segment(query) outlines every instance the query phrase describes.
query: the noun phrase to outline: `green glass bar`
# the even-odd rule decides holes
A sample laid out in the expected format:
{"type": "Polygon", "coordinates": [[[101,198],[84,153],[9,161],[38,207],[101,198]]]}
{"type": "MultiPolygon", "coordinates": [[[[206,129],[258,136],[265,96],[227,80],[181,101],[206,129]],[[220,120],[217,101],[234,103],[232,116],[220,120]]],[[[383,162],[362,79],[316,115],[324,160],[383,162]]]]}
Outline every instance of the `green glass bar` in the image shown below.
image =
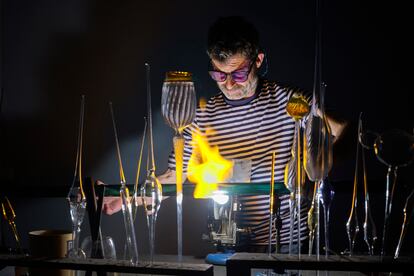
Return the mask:
{"type": "MultiPolygon", "coordinates": [[[[217,185],[219,186],[218,190],[223,191],[230,195],[265,195],[270,194],[270,187],[269,183],[225,183],[217,185]]],[[[163,196],[176,196],[176,184],[162,184],[163,192],[163,196]]],[[[280,195],[289,194],[290,192],[286,187],[283,182],[275,182],[274,188],[275,194],[280,195]]],[[[119,196],[120,185],[106,185],[105,196],[119,196]]],[[[194,192],[195,184],[183,184],[183,194],[192,196],[194,192]]],[[[134,189],[134,185],[127,185],[131,193],[134,189]]],[[[150,194],[147,195],[150,196],[150,194]]]]}

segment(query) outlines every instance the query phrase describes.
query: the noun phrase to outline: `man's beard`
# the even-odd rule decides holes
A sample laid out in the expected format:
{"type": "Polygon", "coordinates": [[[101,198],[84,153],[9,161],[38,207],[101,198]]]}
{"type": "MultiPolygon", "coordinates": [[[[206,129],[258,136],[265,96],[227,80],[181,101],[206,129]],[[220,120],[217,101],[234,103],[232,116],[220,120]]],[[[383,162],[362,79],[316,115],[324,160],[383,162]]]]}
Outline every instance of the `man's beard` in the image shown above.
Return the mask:
{"type": "Polygon", "coordinates": [[[237,100],[245,98],[252,96],[255,92],[257,87],[258,81],[258,77],[257,75],[247,82],[245,86],[236,83],[234,87],[230,90],[225,87],[225,85],[219,84],[218,85],[223,94],[229,99],[232,100],[237,100]]]}

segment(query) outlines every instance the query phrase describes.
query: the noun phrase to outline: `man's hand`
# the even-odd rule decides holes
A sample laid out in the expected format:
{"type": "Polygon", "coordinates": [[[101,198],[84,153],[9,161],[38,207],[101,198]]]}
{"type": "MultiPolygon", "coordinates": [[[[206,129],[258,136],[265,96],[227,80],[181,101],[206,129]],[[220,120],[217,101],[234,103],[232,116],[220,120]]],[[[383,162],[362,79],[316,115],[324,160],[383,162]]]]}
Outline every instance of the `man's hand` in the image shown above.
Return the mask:
{"type": "Polygon", "coordinates": [[[117,197],[111,196],[109,197],[104,197],[103,201],[103,205],[102,210],[106,215],[111,215],[115,213],[116,213],[122,209],[122,202],[120,197],[117,197]]]}
{"type": "MultiPolygon", "coordinates": [[[[110,215],[111,215],[118,212],[122,209],[122,202],[120,197],[108,196],[109,197],[104,197],[102,210],[105,214],[110,215]]],[[[157,177],[160,182],[164,184],[175,184],[176,176],[175,171],[170,169],[167,169],[167,171],[157,177]]],[[[141,198],[137,198],[135,202],[136,206],[139,206],[143,205],[142,199],[141,198]]],[[[145,199],[147,206],[151,205],[151,197],[145,197],[145,199]]],[[[97,179],[96,184],[100,185],[104,185],[104,182],[98,180],[97,179]]],[[[183,182],[186,178],[186,175],[184,173],[183,178],[183,182]]],[[[163,197],[163,199],[169,198],[167,197],[163,197]]]]}
{"type": "MultiPolygon", "coordinates": [[[[110,215],[111,215],[121,210],[122,208],[122,202],[120,197],[110,196],[108,196],[103,198],[102,210],[105,214],[110,215]]],[[[105,183],[97,179],[95,183],[98,185],[105,185],[105,183]]]]}

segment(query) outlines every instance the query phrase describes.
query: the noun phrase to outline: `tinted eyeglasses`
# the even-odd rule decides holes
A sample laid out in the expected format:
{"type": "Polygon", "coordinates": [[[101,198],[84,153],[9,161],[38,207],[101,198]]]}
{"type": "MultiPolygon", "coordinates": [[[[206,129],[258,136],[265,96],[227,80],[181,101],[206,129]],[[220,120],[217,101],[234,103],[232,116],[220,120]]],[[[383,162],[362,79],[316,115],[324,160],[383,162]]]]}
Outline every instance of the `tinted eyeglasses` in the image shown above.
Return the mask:
{"type": "Polygon", "coordinates": [[[249,67],[244,68],[228,73],[216,70],[210,70],[208,71],[212,79],[217,82],[223,82],[227,79],[228,75],[231,75],[232,80],[237,83],[245,82],[247,80],[250,73],[252,69],[254,62],[251,62],[249,66],[249,67]]]}

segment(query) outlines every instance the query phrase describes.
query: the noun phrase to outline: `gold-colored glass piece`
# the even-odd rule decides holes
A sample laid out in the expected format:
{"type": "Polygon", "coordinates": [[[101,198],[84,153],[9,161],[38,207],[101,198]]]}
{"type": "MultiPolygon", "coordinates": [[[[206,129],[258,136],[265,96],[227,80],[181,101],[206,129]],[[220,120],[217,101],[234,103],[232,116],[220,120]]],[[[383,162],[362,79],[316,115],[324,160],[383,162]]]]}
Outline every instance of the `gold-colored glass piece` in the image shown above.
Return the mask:
{"type": "Polygon", "coordinates": [[[192,73],[183,71],[170,71],[166,73],[166,77],[165,81],[167,82],[184,81],[192,81],[192,73]]]}
{"type": "Polygon", "coordinates": [[[290,116],[297,120],[302,118],[309,113],[310,109],[309,103],[303,95],[298,93],[293,93],[293,94],[289,100],[286,107],[286,110],[289,115],[290,116]]]}

